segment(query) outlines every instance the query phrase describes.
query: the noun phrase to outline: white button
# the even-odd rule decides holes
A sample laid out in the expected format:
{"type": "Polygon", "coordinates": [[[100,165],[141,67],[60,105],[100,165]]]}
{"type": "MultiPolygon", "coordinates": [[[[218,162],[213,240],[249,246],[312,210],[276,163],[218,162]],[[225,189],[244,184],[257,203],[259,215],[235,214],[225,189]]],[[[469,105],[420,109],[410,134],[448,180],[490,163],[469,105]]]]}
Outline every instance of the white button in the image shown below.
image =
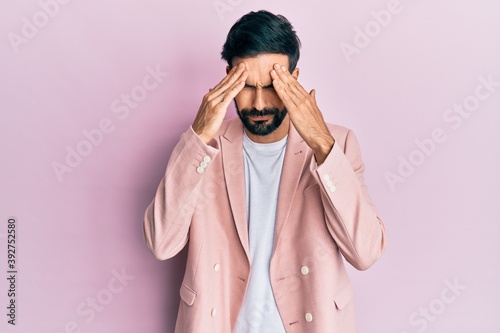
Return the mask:
{"type": "Polygon", "coordinates": [[[218,272],[220,269],[220,265],[221,264],[217,263],[213,266],[213,270],[216,272],[218,272]]]}
{"type": "Polygon", "coordinates": [[[333,186],[333,182],[330,180],[329,179],[326,183],[328,187],[329,187],[333,186]]]}
{"type": "Polygon", "coordinates": [[[214,317],[215,317],[217,311],[216,308],[213,308],[211,311],[211,316],[214,317]]]}
{"type": "Polygon", "coordinates": [[[335,186],[333,186],[333,185],[329,187],[330,192],[333,192],[331,193],[335,192],[336,189],[335,186]]]}
{"type": "Polygon", "coordinates": [[[200,174],[204,172],[205,169],[201,167],[199,167],[195,170],[198,171],[196,172],[200,174]]]}
{"type": "Polygon", "coordinates": [[[302,275],[307,275],[309,273],[309,269],[308,267],[304,265],[304,266],[301,267],[301,271],[302,275]]]}
{"type": "Polygon", "coordinates": [[[329,181],[330,179],[329,175],[325,174],[323,178],[325,181],[329,181]]]}
{"type": "Polygon", "coordinates": [[[204,162],[208,163],[212,160],[211,159],[208,155],[206,156],[204,156],[203,159],[204,162]]]}
{"type": "Polygon", "coordinates": [[[200,163],[200,167],[205,168],[209,165],[204,161],[203,161],[201,162],[200,163]]]}
{"type": "Polygon", "coordinates": [[[311,313],[306,313],[305,316],[305,318],[307,322],[311,322],[313,319],[313,317],[311,313]]]}

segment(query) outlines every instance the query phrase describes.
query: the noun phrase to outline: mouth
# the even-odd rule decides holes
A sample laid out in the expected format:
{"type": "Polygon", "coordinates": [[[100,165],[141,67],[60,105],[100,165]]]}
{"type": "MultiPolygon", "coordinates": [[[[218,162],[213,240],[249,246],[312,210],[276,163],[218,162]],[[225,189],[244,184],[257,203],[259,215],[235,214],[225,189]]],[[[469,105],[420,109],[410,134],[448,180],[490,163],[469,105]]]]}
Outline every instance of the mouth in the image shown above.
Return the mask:
{"type": "Polygon", "coordinates": [[[263,116],[250,116],[247,118],[254,122],[257,122],[266,121],[270,119],[271,119],[272,115],[267,115],[263,116]]]}

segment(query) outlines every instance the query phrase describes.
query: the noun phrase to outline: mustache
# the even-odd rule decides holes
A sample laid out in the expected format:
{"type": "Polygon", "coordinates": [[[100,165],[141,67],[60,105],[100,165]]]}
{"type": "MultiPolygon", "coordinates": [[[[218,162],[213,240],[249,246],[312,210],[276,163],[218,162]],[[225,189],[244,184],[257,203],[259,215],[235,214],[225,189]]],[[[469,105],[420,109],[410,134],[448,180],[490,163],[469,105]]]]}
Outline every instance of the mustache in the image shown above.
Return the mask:
{"type": "Polygon", "coordinates": [[[257,110],[256,108],[251,108],[253,109],[243,109],[240,111],[243,116],[261,116],[274,115],[278,115],[280,111],[279,110],[278,108],[265,108],[261,110],[257,110]]]}

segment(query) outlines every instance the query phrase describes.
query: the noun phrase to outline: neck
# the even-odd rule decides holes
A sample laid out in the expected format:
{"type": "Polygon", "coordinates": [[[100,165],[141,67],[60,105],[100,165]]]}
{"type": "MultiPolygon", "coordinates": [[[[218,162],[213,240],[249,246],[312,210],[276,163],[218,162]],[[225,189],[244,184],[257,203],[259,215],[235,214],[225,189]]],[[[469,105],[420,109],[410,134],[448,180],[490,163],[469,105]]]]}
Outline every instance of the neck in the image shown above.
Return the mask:
{"type": "Polygon", "coordinates": [[[267,135],[263,136],[261,136],[255,135],[251,133],[245,128],[244,127],[245,132],[250,139],[254,142],[259,143],[269,143],[276,142],[282,139],[288,134],[290,126],[289,116],[287,114],[284,120],[283,118],[283,121],[279,127],[273,132],[267,135]]]}

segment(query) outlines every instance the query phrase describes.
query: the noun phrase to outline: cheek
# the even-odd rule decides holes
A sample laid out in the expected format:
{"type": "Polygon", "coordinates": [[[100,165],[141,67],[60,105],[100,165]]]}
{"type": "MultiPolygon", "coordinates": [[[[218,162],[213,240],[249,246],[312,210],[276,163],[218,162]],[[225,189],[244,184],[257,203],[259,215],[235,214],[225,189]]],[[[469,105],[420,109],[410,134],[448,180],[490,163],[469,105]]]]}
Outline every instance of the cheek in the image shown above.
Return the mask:
{"type": "Polygon", "coordinates": [[[244,89],[238,93],[235,97],[236,103],[237,103],[239,108],[241,109],[248,108],[252,101],[252,94],[244,89]]]}
{"type": "Polygon", "coordinates": [[[263,95],[267,103],[273,106],[280,108],[280,110],[283,105],[283,104],[281,100],[277,94],[274,90],[269,90],[271,91],[266,91],[263,95]]]}

